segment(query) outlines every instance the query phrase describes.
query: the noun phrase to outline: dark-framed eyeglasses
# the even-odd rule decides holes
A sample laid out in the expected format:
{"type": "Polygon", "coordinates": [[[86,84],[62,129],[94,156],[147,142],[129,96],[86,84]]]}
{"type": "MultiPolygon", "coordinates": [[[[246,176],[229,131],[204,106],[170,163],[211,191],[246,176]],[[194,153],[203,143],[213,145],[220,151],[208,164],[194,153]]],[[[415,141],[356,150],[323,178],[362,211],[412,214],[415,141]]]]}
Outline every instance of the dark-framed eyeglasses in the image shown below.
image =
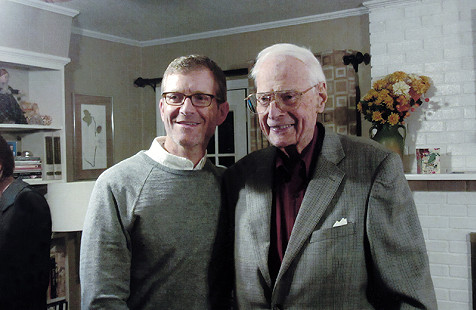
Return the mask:
{"type": "Polygon", "coordinates": [[[162,96],[167,104],[174,106],[180,106],[184,103],[187,98],[190,98],[193,106],[198,107],[206,107],[210,106],[213,99],[216,98],[214,95],[201,93],[197,93],[189,95],[186,95],[182,93],[176,92],[163,92],[162,96]]]}
{"type": "Polygon", "coordinates": [[[284,112],[288,112],[294,110],[299,106],[301,97],[306,93],[315,87],[319,85],[319,83],[304,90],[305,91],[289,90],[277,91],[273,92],[257,93],[250,94],[249,96],[244,99],[250,111],[254,113],[261,114],[265,113],[268,109],[272,101],[275,101],[278,108],[284,112]]]}

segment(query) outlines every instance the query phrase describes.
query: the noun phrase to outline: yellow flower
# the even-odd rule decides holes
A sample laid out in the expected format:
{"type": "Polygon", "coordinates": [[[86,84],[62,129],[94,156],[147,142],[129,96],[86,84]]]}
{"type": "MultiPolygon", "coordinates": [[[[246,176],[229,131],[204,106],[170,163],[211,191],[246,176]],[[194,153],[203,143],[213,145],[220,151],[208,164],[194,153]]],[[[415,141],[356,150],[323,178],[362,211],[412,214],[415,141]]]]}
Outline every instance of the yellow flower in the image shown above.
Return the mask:
{"type": "Polygon", "coordinates": [[[392,112],[388,118],[388,123],[391,125],[396,125],[399,121],[399,115],[393,112],[392,112]]]}
{"type": "Polygon", "coordinates": [[[405,72],[399,71],[397,71],[390,75],[389,76],[389,82],[393,83],[392,84],[400,81],[404,81],[408,76],[405,72]]]}
{"type": "Polygon", "coordinates": [[[363,97],[364,102],[365,101],[370,101],[374,98],[378,96],[378,92],[376,90],[372,89],[363,97]]]}
{"type": "Polygon", "coordinates": [[[362,112],[362,104],[360,101],[357,105],[357,108],[359,112],[362,112]]]}
{"type": "Polygon", "coordinates": [[[383,120],[383,118],[381,112],[377,111],[374,111],[372,115],[372,121],[378,122],[383,120]]]}
{"type": "Polygon", "coordinates": [[[394,108],[394,104],[393,100],[389,101],[388,102],[386,99],[385,104],[388,110],[392,111],[396,108],[394,108]]]}
{"type": "Polygon", "coordinates": [[[373,88],[377,90],[383,89],[386,87],[387,81],[385,79],[381,79],[377,81],[373,84],[373,88]]]}

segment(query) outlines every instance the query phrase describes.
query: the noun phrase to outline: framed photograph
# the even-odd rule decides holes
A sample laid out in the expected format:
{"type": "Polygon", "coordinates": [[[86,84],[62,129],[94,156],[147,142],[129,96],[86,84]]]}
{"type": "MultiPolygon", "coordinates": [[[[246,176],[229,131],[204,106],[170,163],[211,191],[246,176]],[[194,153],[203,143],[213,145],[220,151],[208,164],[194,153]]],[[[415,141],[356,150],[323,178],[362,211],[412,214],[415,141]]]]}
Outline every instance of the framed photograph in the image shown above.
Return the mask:
{"type": "Polygon", "coordinates": [[[113,130],[112,97],[96,96],[73,94],[74,118],[74,169],[73,180],[87,180],[96,179],[99,175],[113,164],[113,130]]]}

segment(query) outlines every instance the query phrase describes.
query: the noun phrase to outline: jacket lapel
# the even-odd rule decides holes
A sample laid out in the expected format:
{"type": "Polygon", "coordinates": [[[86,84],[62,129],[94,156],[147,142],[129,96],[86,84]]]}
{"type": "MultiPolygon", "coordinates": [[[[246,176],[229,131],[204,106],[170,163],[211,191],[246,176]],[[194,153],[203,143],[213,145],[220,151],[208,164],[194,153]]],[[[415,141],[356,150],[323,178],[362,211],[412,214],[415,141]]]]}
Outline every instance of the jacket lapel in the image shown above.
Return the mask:
{"type": "Polygon", "coordinates": [[[272,198],[272,182],[274,158],[276,152],[276,148],[267,148],[265,152],[264,160],[257,167],[253,174],[250,170],[249,182],[246,182],[246,195],[251,234],[252,238],[251,245],[254,251],[258,264],[260,270],[267,284],[271,289],[271,279],[268,266],[268,256],[270,245],[270,231],[272,198]]]}
{"type": "Polygon", "coordinates": [[[318,160],[313,177],[308,186],[293,228],[277,279],[276,284],[289,267],[293,260],[307,241],[325,212],[329,204],[335,195],[344,177],[344,172],[336,166],[345,156],[338,137],[335,133],[326,133],[323,144],[322,152],[318,160]]]}

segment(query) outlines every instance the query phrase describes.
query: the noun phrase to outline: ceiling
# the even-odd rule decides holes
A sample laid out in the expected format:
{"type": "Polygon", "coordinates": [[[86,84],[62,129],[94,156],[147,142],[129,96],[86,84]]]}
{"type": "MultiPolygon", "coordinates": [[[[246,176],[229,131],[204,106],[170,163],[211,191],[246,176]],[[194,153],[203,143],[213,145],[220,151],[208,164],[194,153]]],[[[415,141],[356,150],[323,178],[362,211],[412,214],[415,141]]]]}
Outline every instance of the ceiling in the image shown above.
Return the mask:
{"type": "Polygon", "coordinates": [[[283,26],[285,21],[289,24],[296,24],[310,21],[310,17],[321,16],[333,12],[351,12],[363,10],[362,0],[42,0],[46,2],[52,2],[56,5],[76,10],[80,12],[73,20],[73,30],[98,35],[104,35],[140,43],[152,41],[175,41],[199,35],[211,37],[230,32],[243,32],[283,26]]]}

